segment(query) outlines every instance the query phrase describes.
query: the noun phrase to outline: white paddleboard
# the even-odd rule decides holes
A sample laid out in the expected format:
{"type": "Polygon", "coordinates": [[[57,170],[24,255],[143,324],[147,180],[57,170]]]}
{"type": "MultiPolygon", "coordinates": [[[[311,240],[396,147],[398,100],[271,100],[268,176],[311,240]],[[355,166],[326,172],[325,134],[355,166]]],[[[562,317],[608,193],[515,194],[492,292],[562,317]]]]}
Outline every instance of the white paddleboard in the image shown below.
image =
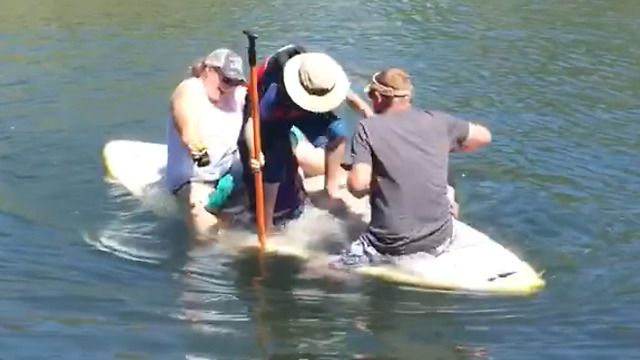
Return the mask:
{"type": "MultiPolygon", "coordinates": [[[[540,291],[546,283],[531,266],[501,245],[465,223],[456,220],[459,235],[448,251],[440,256],[421,262],[419,266],[412,265],[410,269],[393,265],[362,266],[353,271],[360,274],[384,279],[391,282],[415,286],[433,290],[475,292],[511,295],[528,295],[540,291]]],[[[144,200],[152,187],[156,195],[163,181],[164,168],[166,164],[166,145],[162,144],[128,140],[112,140],[103,147],[103,159],[107,174],[106,179],[121,185],[137,198],[144,200]]],[[[294,236],[268,238],[264,252],[297,257],[305,261],[317,258],[320,254],[310,238],[311,234],[307,233],[294,236]]],[[[347,205],[352,212],[360,215],[365,223],[369,220],[369,208],[367,200],[344,197],[350,199],[347,205]]],[[[220,240],[221,245],[237,252],[250,249],[257,249],[259,245],[256,238],[245,241],[236,241],[231,245],[220,240]]],[[[321,176],[305,180],[305,188],[310,192],[320,190],[323,184],[321,176]]],[[[165,205],[177,209],[177,205],[164,201],[165,205]]],[[[316,235],[316,243],[322,240],[316,235]]],[[[171,198],[167,190],[165,197],[171,198]]],[[[293,222],[289,227],[296,229],[293,222]]]]}

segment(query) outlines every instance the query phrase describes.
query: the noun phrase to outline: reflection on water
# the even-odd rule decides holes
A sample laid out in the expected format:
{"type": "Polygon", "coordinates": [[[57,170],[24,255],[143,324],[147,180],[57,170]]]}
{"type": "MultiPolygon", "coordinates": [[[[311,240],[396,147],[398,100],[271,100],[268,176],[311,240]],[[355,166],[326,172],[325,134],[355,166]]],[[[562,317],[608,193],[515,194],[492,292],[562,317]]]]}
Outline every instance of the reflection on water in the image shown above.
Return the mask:
{"type": "MultiPolygon", "coordinates": [[[[319,279],[305,280],[300,277],[305,266],[294,258],[275,257],[253,252],[230,256],[229,252],[214,245],[184,249],[184,243],[171,241],[172,236],[184,239],[186,229],[181,232],[174,229],[171,236],[158,236],[170,228],[161,224],[169,220],[155,217],[150,209],[126,203],[132,200],[123,195],[118,201],[121,208],[132,208],[138,212],[128,211],[129,217],[120,217],[112,233],[104,232],[97,247],[123,258],[152,263],[170,268],[178,285],[176,308],[166,315],[183,322],[187,328],[187,353],[193,358],[235,357],[239,354],[267,359],[287,358],[292,354],[313,358],[324,356],[364,358],[390,358],[374,356],[378,353],[392,353],[398,358],[410,358],[415,354],[427,352],[434,355],[449,357],[465,354],[471,358],[478,354],[479,345],[465,345],[464,341],[451,341],[450,346],[441,347],[442,339],[455,339],[454,333],[443,334],[441,329],[432,334],[425,332],[414,341],[403,339],[402,333],[422,328],[421,321],[415,321],[417,316],[426,316],[429,320],[429,328],[442,329],[454,327],[452,316],[463,314],[468,317],[480,316],[484,319],[518,317],[511,309],[492,308],[480,309],[475,305],[451,304],[452,295],[431,294],[374,281],[346,282],[319,279]]],[[[486,326],[478,326],[475,331],[486,331],[486,326]]]]}
{"type": "MultiPolygon", "coordinates": [[[[244,349],[240,353],[267,359],[289,358],[293,353],[310,359],[331,356],[338,358],[417,358],[417,354],[428,354],[435,357],[451,358],[462,355],[466,358],[486,358],[487,347],[480,342],[469,343],[455,337],[455,331],[447,330],[456,327],[454,317],[462,315],[473,322],[474,316],[480,324],[490,319],[512,319],[520,317],[511,309],[490,308],[480,309],[475,306],[451,305],[451,298],[433,294],[425,296],[421,293],[397,288],[379,283],[373,283],[363,292],[337,287],[321,290],[315,285],[300,284],[295,277],[300,265],[281,259],[265,259],[264,269],[259,268],[259,258],[252,256],[241,257],[222,267],[214,254],[202,257],[190,257],[179,276],[183,292],[180,298],[181,318],[188,322],[191,329],[191,355],[203,357],[215,355],[209,351],[212,333],[220,337],[240,337],[256,345],[252,350],[244,349]],[[228,305],[238,301],[242,302],[246,308],[240,313],[233,312],[228,305]],[[218,280],[225,273],[236,279],[234,284],[222,283],[218,280]],[[407,331],[415,334],[412,340],[401,335],[407,331]],[[426,331],[424,321],[434,330],[426,331]],[[376,356],[386,353],[394,356],[376,356]]],[[[484,332],[489,330],[487,326],[469,324],[469,331],[484,332]]]]}
{"type": "Polygon", "coordinates": [[[327,4],[304,0],[244,1],[155,1],[5,0],[0,17],[0,288],[0,358],[41,359],[44,350],[32,346],[34,338],[47,353],[70,359],[157,358],[303,358],[443,358],[568,359],[634,358],[638,348],[638,242],[639,148],[640,43],[636,39],[640,2],[595,0],[482,2],[440,0],[356,1],[327,4]],[[547,288],[534,298],[514,299],[426,293],[373,281],[335,282],[305,277],[301,265],[289,259],[267,257],[260,272],[256,255],[231,256],[217,246],[188,249],[185,230],[177,220],[160,216],[103,183],[99,152],[108,139],[121,138],[151,141],[163,140],[167,97],[192,59],[223,44],[244,53],[246,44],[240,30],[251,28],[259,33],[258,50],[260,57],[293,40],[317,50],[326,50],[343,64],[359,93],[372,72],[390,64],[408,68],[416,87],[415,105],[452,111],[490,125],[495,140],[482,152],[454,156],[463,220],[508,246],[539,269],[546,269],[547,288]]]}

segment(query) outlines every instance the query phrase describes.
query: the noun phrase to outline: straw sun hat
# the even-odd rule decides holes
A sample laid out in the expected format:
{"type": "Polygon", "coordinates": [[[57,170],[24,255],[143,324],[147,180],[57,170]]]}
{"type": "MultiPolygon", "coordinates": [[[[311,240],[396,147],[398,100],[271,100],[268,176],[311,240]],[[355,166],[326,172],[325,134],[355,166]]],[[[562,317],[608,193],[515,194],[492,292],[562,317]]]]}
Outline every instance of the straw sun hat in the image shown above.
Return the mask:
{"type": "Polygon", "coordinates": [[[308,111],[319,113],[335,110],[345,99],[350,87],[348,77],[340,65],[331,57],[323,53],[310,52],[297,55],[286,62],[284,69],[284,84],[289,97],[299,106],[308,111]]]}

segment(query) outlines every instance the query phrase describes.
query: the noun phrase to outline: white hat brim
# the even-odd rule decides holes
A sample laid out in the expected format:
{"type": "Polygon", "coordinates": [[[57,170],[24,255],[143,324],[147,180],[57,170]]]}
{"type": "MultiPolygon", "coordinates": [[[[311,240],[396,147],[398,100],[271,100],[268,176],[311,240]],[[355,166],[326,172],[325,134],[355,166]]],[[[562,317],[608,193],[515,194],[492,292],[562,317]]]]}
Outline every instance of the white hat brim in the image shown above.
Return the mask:
{"type": "Polygon", "coordinates": [[[350,87],[350,84],[347,75],[339,64],[329,56],[319,53],[304,53],[295,56],[287,61],[283,70],[283,78],[285,88],[289,96],[297,105],[306,110],[311,112],[322,113],[336,109],[345,99],[350,87]],[[332,90],[323,96],[312,95],[307,92],[299,81],[299,71],[302,61],[307,57],[313,56],[322,56],[326,58],[327,63],[326,70],[335,72],[336,82],[332,90]]]}

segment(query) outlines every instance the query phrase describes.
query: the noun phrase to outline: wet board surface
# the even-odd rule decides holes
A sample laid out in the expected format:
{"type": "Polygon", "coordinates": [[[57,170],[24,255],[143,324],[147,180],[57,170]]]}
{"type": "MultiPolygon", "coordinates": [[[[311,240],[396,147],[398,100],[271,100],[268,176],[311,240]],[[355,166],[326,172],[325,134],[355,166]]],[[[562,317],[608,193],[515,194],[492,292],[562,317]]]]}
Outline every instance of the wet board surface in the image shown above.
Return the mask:
{"type": "MultiPolygon", "coordinates": [[[[458,235],[447,252],[437,257],[426,260],[410,259],[403,265],[381,265],[360,267],[355,271],[361,275],[377,277],[391,282],[435,290],[489,293],[508,295],[527,295],[539,292],[546,284],[539,274],[528,264],[513,253],[481,232],[466,224],[456,220],[458,235]]],[[[144,202],[149,192],[159,195],[158,189],[162,189],[164,169],[166,164],[166,148],[164,144],[127,140],[112,140],[103,147],[103,159],[107,174],[107,179],[120,185],[137,198],[144,202]]],[[[287,228],[286,233],[292,232],[297,236],[269,236],[264,252],[296,257],[302,260],[317,258],[323,250],[319,243],[325,240],[314,231],[296,231],[296,225],[294,221],[287,228]]],[[[343,196],[350,217],[359,219],[365,225],[369,218],[369,207],[367,199],[358,199],[348,196],[343,196]]],[[[259,245],[255,238],[239,241],[227,242],[222,235],[218,245],[232,252],[239,252],[258,248],[259,245]]],[[[321,177],[305,179],[305,188],[311,193],[322,188],[323,182],[321,177]]],[[[177,205],[165,200],[163,204],[177,210],[177,205]]],[[[339,226],[341,219],[334,217],[335,226],[339,226]]],[[[165,199],[171,199],[170,194],[165,190],[165,199]]],[[[319,212],[322,210],[314,209],[308,212],[319,212]]],[[[300,221],[304,221],[305,213],[300,221]]]]}

